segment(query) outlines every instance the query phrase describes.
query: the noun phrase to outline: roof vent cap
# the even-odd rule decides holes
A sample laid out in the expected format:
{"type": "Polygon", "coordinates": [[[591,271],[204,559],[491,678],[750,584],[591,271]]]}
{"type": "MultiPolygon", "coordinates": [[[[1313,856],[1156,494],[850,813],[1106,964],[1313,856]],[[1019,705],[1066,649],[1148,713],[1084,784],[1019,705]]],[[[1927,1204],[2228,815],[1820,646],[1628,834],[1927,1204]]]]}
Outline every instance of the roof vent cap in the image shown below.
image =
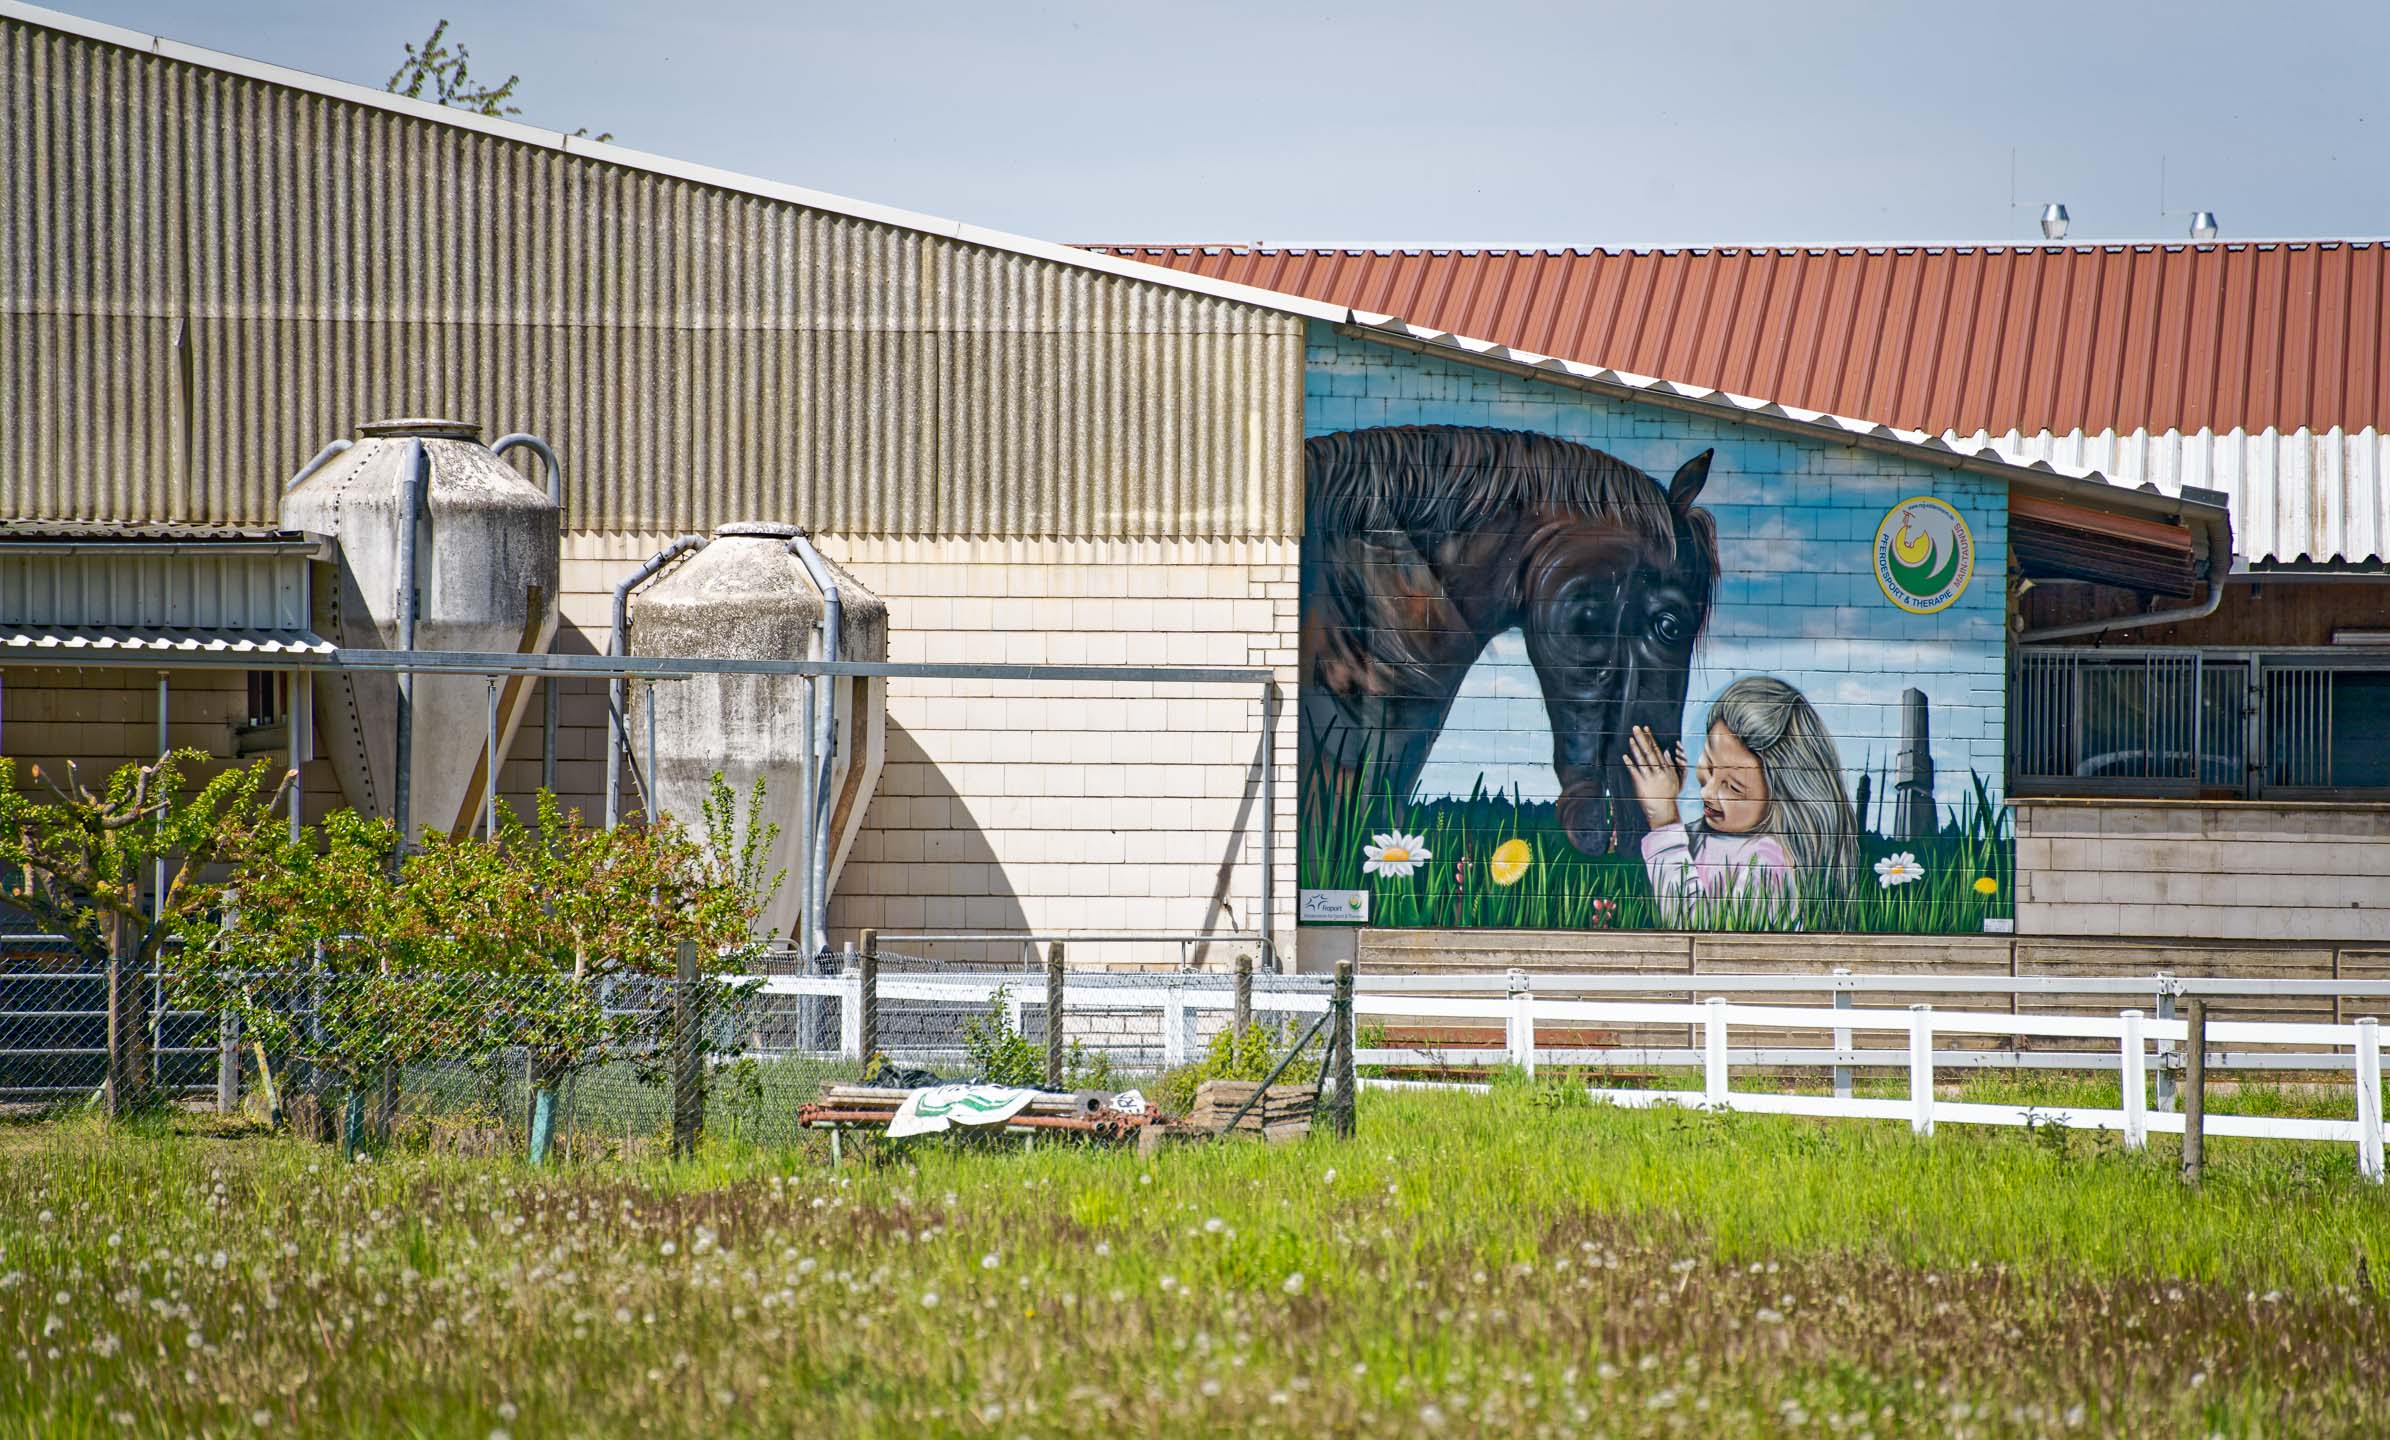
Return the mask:
{"type": "Polygon", "coordinates": [[[2205,210],[2195,210],[2191,216],[2189,233],[2192,240],[2203,241],[2215,240],[2218,233],[2217,217],[2213,211],[2205,210]]]}
{"type": "Polygon", "coordinates": [[[2052,202],[2044,206],[2040,221],[2041,232],[2045,240],[2053,242],[2063,240],[2068,232],[2070,217],[2066,206],[2062,203],[2052,202]]]}

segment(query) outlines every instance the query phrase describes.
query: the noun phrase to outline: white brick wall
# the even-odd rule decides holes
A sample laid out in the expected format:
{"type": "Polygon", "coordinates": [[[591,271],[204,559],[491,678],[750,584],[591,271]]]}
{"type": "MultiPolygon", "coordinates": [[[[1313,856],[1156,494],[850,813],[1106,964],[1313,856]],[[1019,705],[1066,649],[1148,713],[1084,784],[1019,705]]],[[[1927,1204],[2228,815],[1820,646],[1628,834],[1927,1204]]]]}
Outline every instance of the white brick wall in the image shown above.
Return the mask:
{"type": "MultiPolygon", "coordinates": [[[[883,930],[1237,930],[1257,927],[1259,790],[1254,774],[1261,706],[1256,687],[901,680],[890,683],[887,767],[830,909],[834,944],[867,927],[883,930]]],[[[1297,542],[849,540],[823,535],[820,546],[890,603],[892,660],[908,661],[1271,667],[1281,676],[1276,827],[1280,943],[1293,942],[1297,542]]],[[[583,534],[566,538],[563,647],[590,653],[605,647],[612,585],[670,537],[583,534]]],[[[602,801],[603,702],[598,686],[569,687],[560,789],[593,813],[602,801]]],[[[537,784],[538,727],[527,723],[503,780],[512,794],[537,784]]],[[[1176,947],[1093,949],[1095,960],[1176,960],[1176,947]]]]}
{"type": "Polygon", "coordinates": [[[2016,806],[2019,933],[2067,936],[2116,935],[2224,939],[2390,940],[2390,806],[2290,806],[2238,803],[2033,802],[2016,806]]]}

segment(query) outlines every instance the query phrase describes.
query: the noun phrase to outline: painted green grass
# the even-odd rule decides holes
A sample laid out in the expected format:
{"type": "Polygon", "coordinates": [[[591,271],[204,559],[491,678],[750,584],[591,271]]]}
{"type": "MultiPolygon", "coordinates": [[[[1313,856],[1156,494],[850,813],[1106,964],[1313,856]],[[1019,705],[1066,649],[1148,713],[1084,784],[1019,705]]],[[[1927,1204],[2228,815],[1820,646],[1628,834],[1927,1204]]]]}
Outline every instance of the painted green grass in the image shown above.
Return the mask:
{"type": "Polygon", "coordinates": [[[830,1169],[817,1153],[711,1143],[695,1163],[621,1162],[534,1173],[513,1164],[398,1153],[355,1165],[296,1140],[51,1127],[0,1134],[0,1435],[545,1435],[1578,1434],[2360,1434],[2390,1426],[2379,1361],[2390,1349],[2390,1304],[2368,1277],[2390,1272],[2390,1207],[2336,1147],[2217,1143],[2206,1187],[2183,1191],[2162,1147],[2143,1157],[2004,1131],[1956,1130],[1920,1142],[1899,1125],[1612,1110],[1508,1083],[1491,1096],[1366,1095],[1357,1141],[1128,1151],[931,1143],[830,1169]]]}
{"type": "Polygon", "coordinates": [[[1899,840],[1863,833],[1861,881],[1853,895],[1838,899],[1805,898],[1795,906],[1748,896],[1669,909],[1656,901],[1639,855],[1585,856],[1558,827],[1555,804],[1490,793],[1480,784],[1471,796],[1405,804],[1385,792],[1366,763],[1355,784],[1340,784],[1317,759],[1328,747],[1310,745],[1302,789],[1300,883],[1304,887],[1371,891],[1371,924],[1393,927],[1594,930],[1694,929],[1727,931],[1892,934],[1978,934],[1987,922],[2013,918],[2014,853],[2012,820],[1981,775],[1973,777],[1966,803],[1952,807],[1935,835],[1899,840]],[[1407,878],[1364,875],[1365,847],[1374,835],[1391,831],[1420,836],[1434,858],[1407,878]],[[1526,840],[1534,857],[1525,875],[1509,887],[1492,883],[1489,861],[1495,849],[1512,839],[1526,840]],[[1925,874],[1910,884],[1881,886],[1872,867],[1896,852],[1912,855],[1925,874]]]}

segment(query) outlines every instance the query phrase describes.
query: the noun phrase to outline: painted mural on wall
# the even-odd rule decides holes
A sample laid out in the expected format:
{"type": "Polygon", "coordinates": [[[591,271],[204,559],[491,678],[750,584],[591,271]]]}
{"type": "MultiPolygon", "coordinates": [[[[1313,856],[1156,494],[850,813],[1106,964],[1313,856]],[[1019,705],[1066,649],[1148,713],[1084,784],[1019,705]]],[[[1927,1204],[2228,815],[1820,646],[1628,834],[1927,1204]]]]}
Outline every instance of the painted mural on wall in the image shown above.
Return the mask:
{"type": "MultiPolygon", "coordinates": [[[[1309,439],[1302,595],[1302,879],[1306,918],[1363,919],[1379,925],[1956,933],[2003,929],[2011,914],[2012,842],[1999,794],[2000,594],[1977,577],[1988,497],[1940,498],[1927,469],[1839,452],[1822,466],[1785,443],[1641,422],[1614,406],[1571,418],[1587,438],[1482,424],[1385,424],[1334,430],[1309,439]],[[1588,442],[1626,434],[1649,469],[1588,442]]],[[[1471,416],[1501,405],[1449,403],[1411,408],[1471,416]]]]}

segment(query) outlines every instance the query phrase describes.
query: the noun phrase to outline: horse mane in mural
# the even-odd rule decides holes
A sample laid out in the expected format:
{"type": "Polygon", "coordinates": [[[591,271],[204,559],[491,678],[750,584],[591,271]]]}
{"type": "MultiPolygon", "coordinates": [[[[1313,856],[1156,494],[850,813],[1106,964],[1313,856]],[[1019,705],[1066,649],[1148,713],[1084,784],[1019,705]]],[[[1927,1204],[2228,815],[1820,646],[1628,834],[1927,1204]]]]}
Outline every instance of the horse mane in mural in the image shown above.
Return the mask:
{"type": "Polygon", "coordinates": [[[1402,807],[1415,784],[1466,674],[1491,639],[1515,627],[1522,632],[1547,710],[1560,789],[1557,820],[1576,848],[1590,855],[1629,848],[1645,829],[1624,762],[1631,730],[1642,725],[1671,748],[1680,737],[1692,652],[1710,614],[1719,560],[1713,520],[1694,504],[1707,478],[1711,451],[1686,461],[1667,486],[1600,450],[1539,433],[1453,426],[1398,426],[1328,434],[1307,441],[1301,706],[1314,765],[1332,787],[1366,786],[1402,807]]]}

